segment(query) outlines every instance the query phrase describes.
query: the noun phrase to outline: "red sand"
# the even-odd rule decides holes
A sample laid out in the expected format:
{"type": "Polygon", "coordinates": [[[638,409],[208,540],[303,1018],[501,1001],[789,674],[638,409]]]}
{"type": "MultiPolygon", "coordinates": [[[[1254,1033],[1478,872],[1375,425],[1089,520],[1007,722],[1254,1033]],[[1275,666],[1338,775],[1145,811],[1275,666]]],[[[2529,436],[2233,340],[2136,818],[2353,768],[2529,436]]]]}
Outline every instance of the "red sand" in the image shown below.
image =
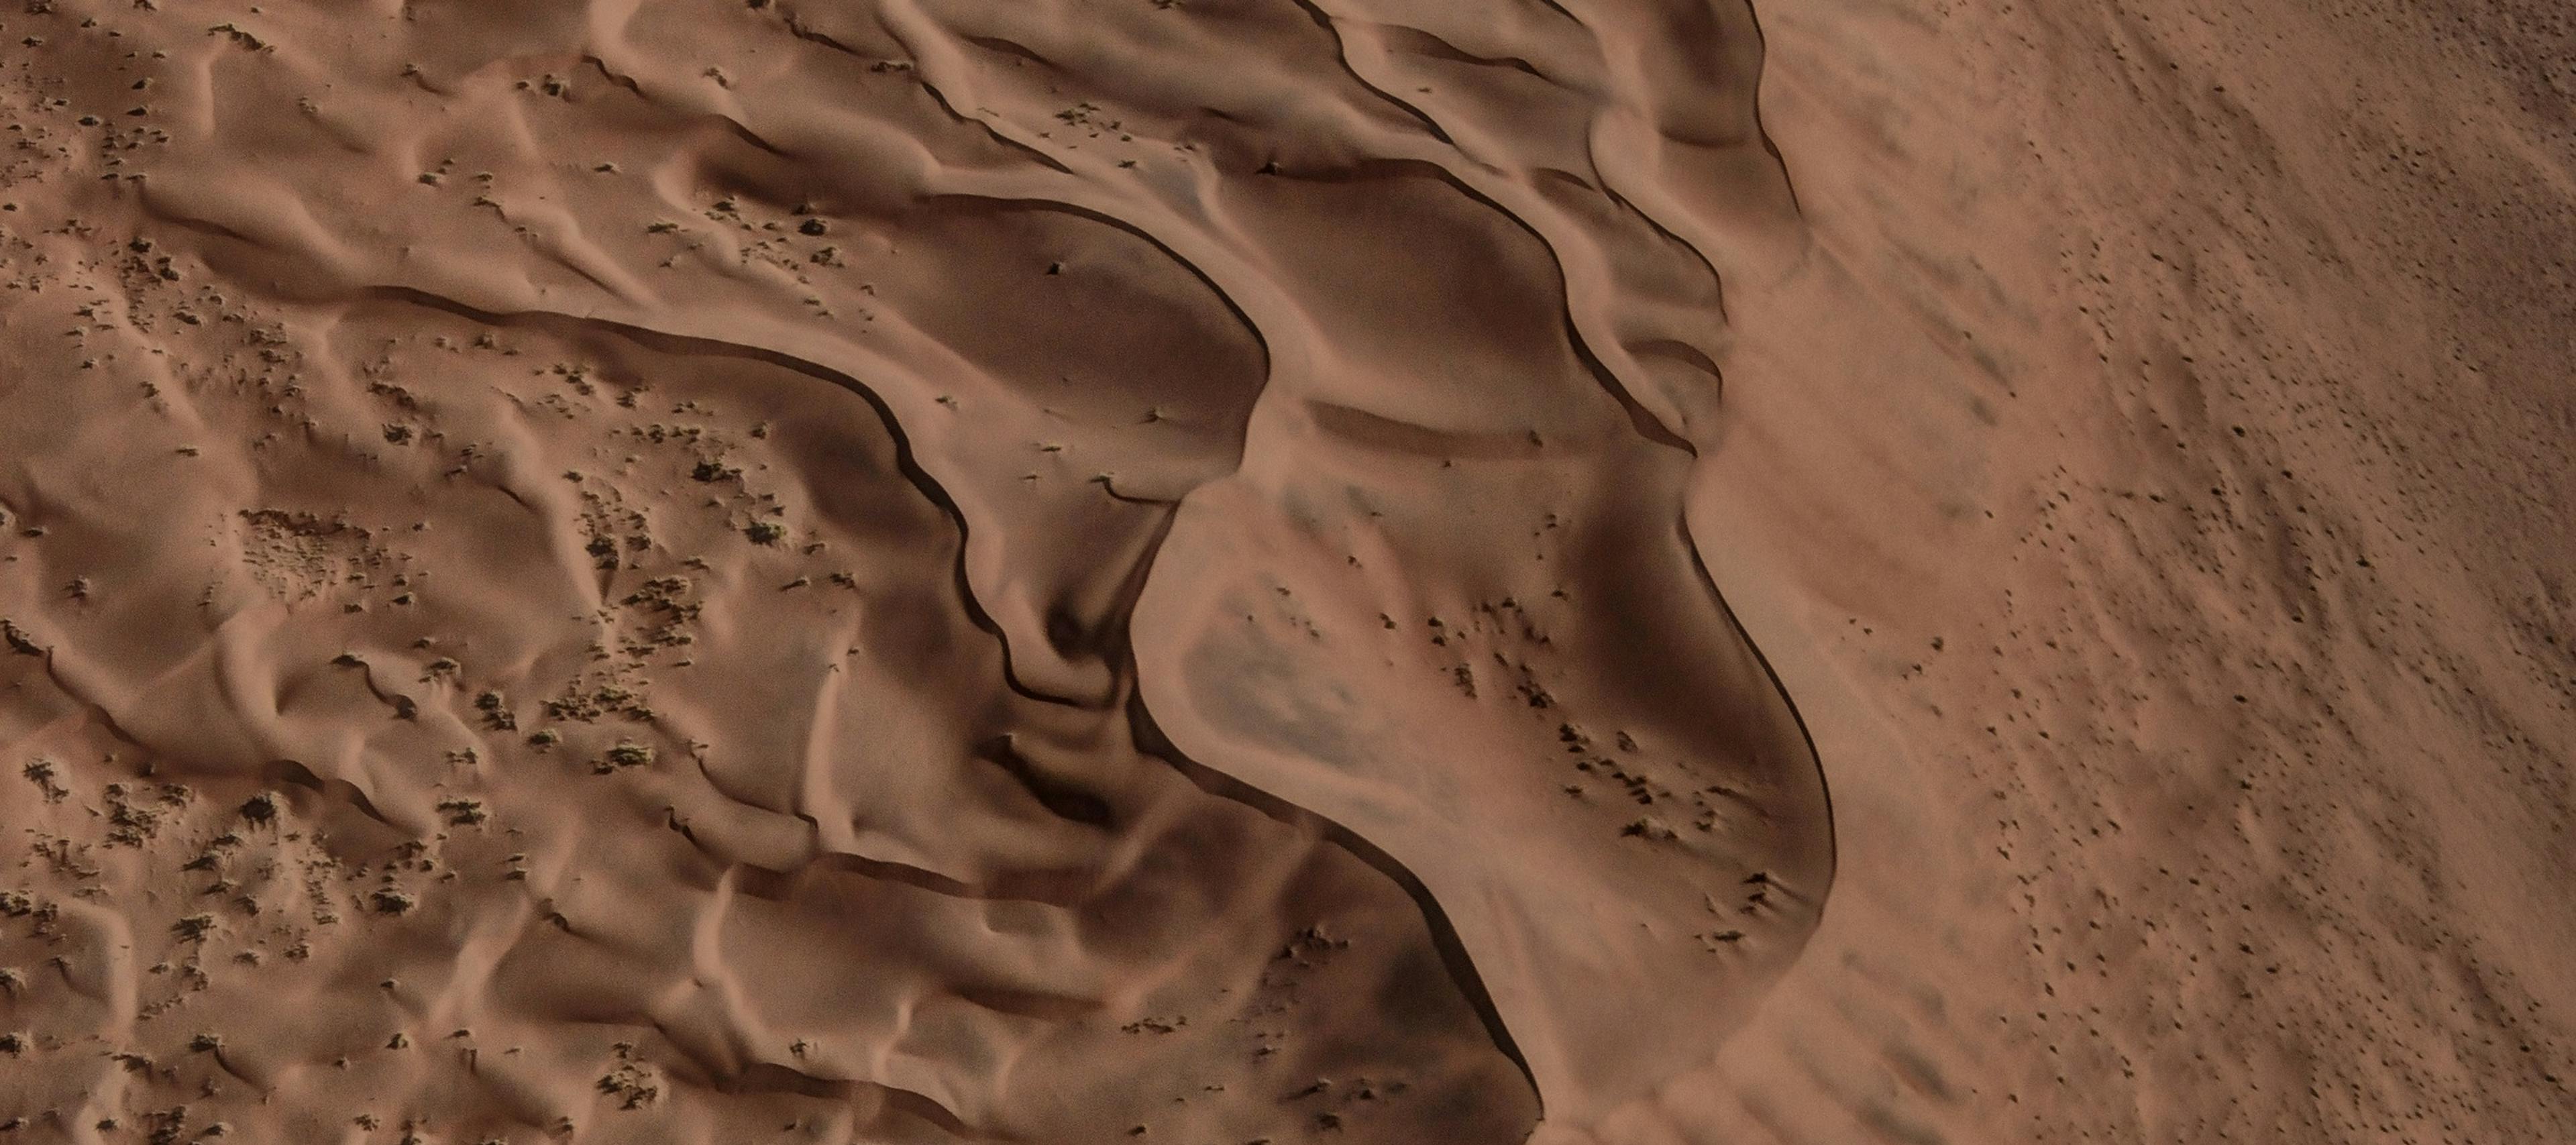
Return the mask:
{"type": "Polygon", "coordinates": [[[0,1142],[755,1142],[1608,1143],[2576,1140],[2568,759],[2576,753],[2576,634],[2568,595],[2572,161],[2553,67],[2576,35],[2550,8],[2396,6],[2331,21],[2211,5],[1744,5],[1737,0],[981,0],[187,4],[54,0],[0,16],[0,785],[0,1142]]]}

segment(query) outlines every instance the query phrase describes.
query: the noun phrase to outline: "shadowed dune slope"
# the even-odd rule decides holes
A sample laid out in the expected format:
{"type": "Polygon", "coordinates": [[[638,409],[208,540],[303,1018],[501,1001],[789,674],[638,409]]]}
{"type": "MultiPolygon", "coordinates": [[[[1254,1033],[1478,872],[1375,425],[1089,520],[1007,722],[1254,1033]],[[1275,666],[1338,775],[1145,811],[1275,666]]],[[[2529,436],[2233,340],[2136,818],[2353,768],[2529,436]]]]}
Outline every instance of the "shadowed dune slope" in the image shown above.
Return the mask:
{"type": "Polygon", "coordinates": [[[8,754],[4,1029],[16,1030],[0,1116],[53,1139],[444,1141],[1507,1141],[1586,1126],[1712,1055],[1797,955],[1824,912],[1836,846],[1818,762],[1789,700],[1709,580],[1716,537],[1685,515],[1686,490],[1720,433],[1721,260],[1794,242],[1793,200],[1753,113],[1760,47],[1748,11],[1658,0],[1477,5],[1210,0],[130,5],[61,0],[8,16],[0,396],[0,739],[8,754]]]}
{"type": "Polygon", "coordinates": [[[1151,1142],[1197,1145],[1856,1145],[2576,1141],[2576,841],[2576,507],[2576,268],[2576,21],[2550,0],[2047,0],[1709,0],[25,0],[0,13],[0,1143],[1151,1142]]]}

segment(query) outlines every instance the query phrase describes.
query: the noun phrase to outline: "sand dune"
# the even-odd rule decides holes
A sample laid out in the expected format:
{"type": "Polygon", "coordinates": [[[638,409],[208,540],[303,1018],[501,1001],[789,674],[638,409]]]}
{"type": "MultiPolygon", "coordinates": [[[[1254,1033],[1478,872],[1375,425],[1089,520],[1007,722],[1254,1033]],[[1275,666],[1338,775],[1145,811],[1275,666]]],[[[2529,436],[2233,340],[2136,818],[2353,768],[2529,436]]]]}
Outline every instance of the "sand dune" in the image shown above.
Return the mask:
{"type": "Polygon", "coordinates": [[[64,794],[11,804],[52,864],[29,866],[32,937],[68,963],[25,1002],[39,1077],[12,1096],[38,1128],[226,1124],[259,1138],[910,1139],[1519,1139],[1539,1115],[1577,1125],[1713,1051],[1815,924],[1832,866],[1821,780],[1796,718],[1710,587],[1680,509],[1723,330],[1712,271],[1617,191],[1673,156],[1755,155],[1747,67],[1665,77],[1672,41],[1613,12],[1614,44],[1561,12],[1506,30],[1432,11],[1343,19],[1293,5],[777,5],[245,11],[210,32],[199,13],[42,14],[62,107],[29,84],[30,127],[69,140],[96,104],[145,101],[104,155],[57,155],[21,259],[47,267],[11,313],[30,357],[12,392],[14,550],[24,723],[11,740],[64,794]],[[1723,100],[1679,126],[1644,101],[1705,90],[1723,100]]]}
{"type": "Polygon", "coordinates": [[[2566,145],[2493,37],[2203,20],[2193,5],[2032,13],[1670,0],[873,0],[217,5],[51,0],[0,16],[0,338],[0,830],[0,1137],[73,1141],[606,1142],[2551,1140],[2566,1136],[2565,787],[2570,679],[2562,593],[2565,303],[2514,257],[2566,235],[2566,145]],[[2476,134],[2417,146],[2444,61],[2485,83],[2476,134]],[[2298,89],[2333,59],[2396,58],[2392,94],[2298,89]],[[2392,166],[2340,183],[2336,164],[2378,150],[2392,166]]]}

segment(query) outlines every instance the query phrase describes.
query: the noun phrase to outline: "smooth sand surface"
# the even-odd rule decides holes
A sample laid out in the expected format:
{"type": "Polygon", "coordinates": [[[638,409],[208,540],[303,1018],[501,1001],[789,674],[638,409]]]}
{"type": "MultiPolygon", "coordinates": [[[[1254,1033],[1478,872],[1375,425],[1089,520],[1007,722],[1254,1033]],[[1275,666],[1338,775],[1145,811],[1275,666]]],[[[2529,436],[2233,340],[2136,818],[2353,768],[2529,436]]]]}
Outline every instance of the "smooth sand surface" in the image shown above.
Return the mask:
{"type": "Polygon", "coordinates": [[[311,3],[38,0],[0,23],[0,1142],[534,1142],[1839,1143],[2576,1140],[2576,915],[2563,888],[2576,712],[2566,365],[2576,342],[2566,17],[2511,3],[2262,16],[2204,0],[1987,6],[1662,0],[745,0],[311,3]]]}

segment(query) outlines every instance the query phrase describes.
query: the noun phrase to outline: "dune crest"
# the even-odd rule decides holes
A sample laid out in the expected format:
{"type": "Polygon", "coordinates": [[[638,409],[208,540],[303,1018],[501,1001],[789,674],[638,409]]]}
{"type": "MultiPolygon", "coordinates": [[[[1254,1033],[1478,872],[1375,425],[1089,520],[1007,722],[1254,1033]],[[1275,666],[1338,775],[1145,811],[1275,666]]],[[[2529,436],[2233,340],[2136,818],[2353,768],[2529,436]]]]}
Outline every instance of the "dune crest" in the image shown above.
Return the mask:
{"type": "Polygon", "coordinates": [[[1717,365],[1729,339],[1717,270],[1795,247],[1794,198],[1754,113],[1761,41],[1741,4],[931,0],[166,7],[57,0],[0,27],[45,51],[9,74],[7,385],[2,389],[0,734],[18,783],[0,825],[36,842],[5,901],[23,1080],[0,1086],[0,1114],[81,1141],[114,1127],[191,1141],[219,1122],[255,1140],[1267,1140],[1502,1141],[1585,1125],[1712,1055],[1818,925],[1835,866],[1819,764],[1788,698],[1712,586],[1684,493],[1725,430],[1717,365]]]}

